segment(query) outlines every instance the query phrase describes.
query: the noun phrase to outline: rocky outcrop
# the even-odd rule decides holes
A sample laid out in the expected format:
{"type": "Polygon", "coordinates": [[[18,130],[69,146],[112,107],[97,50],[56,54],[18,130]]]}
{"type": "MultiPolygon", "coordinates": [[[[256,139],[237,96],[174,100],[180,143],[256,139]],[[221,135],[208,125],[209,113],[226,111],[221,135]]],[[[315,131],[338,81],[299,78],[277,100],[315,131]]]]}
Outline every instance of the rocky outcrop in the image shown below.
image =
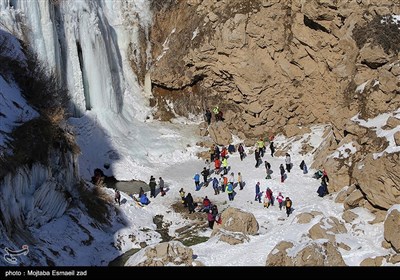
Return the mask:
{"type": "Polygon", "coordinates": [[[389,212],[384,223],[384,237],[387,242],[391,244],[392,248],[398,253],[400,253],[400,211],[397,207],[389,212]]]}
{"type": "Polygon", "coordinates": [[[368,258],[363,260],[360,264],[360,266],[381,266],[384,259],[384,257],[382,256],[377,256],[379,257],[372,258],[368,258]]]}
{"type": "MultiPolygon", "coordinates": [[[[391,105],[399,102],[394,85],[399,74],[391,63],[398,58],[379,44],[364,41],[361,35],[365,34],[373,17],[365,18],[366,13],[378,16],[382,15],[382,10],[399,11],[399,5],[389,2],[371,1],[367,3],[345,2],[297,1],[274,1],[270,2],[237,0],[229,1],[196,1],[170,2],[168,7],[155,12],[153,29],[151,33],[153,57],[157,58],[151,69],[151,77],[156,97],[159,89],[168,90],[175,96],[185,97],[187,109],[185,114],[201,112],[205,106],[211,107],[217,105],[225,112],[229,112],[228,126],[234,134],[241,131],[249,137],[256,137],[271,129],[278,131],[288,126],[307,125],[314,123],[333,122],[338,137],[343,137],[343,126],[351,116],[355,115],[363,102],[367,102],[371,114],[386,110],[378,100],[392,98],[391,105]],[[356,97],[356,87],[369,80],[371,85],[368,94],[375,96],[370,101],[356,97]],[[381,81],[376,85],[371,82],[373,79],[381,81]]],[[[285,129],[285,133],[291,134],[292,129],[285,129]]]]}
{"type": "Polygon", "coordinates": [[[359,204],[364,200],[364,196],[362,192],[358,189],[355,189],[345,200],[343,204],[344,204],[344,208],[347,210],[348,209],[352,209],[357,207],[361,205],[359,204]]]}
{"type": "Polygon", "coordinates": [[[350,223],[354,221],[357,217],[358,219],[358,215],[353,212],[349,210],[347,210],[343,212],[342,218],[346,223],[350,223]]]}
{"type": "Polygon", "coordinates": [[[282,241],[276,245],[272,251],[268,254],[266,262],[266,266],[293,266],[293,262],[291,258],[288,255],[287,250],[291,248],[293,248],[294,244],[290,242],[284,241],[282,241]]]}
{"type": "Polygon", "coordinates": [[[372,205],[385,209],[389,209],[393,204],[400,204],[400,166],[398,163],[400,158],[400,154],[390,154],[374,159],[373,155],[369,155],[359,164],[362,168],[354,168],[353,176],[361,191],[372,205]]]}
{"type": "Polygon", "coordinates": [[[347,230],[343,223],[338,220],[337,218],[333,217],[322,217],[321,220],[309,229],[309,237],[314,240],[321,239],[328,239],[332,242],[335,242],[335,235],[338,234],[343,233],[347,233],[347,230]]]}
{"type": "Polygon", "coordinates": [[[215,223],[213,231],[211,235],[212,236],[216,235],[221,230],[233,232],[237,232],[242,233],[246,235],[254,235],[258,233],[259,226],[257,221],[252,213],[245,212],[236,208],[230,207],[223,211],[221,215],[222,222],[220,225],[215,223]]]}
{"type": "MultiPolygon", "coordinates": [[[[329,193],[336,192],[349,185],[356,183],[365,197],[373,206],[387,209],[395,203],[399,203],[399,190],[398,165],[393,169],[396,155],[383,156],[376,160],[366,155],[378,152],[388,143],[383,139],[379,139],[371,130],[356,124],[350,119],[358,114],[360,118],[365,119],[396,110],[400,107],[400,96],[398,92],[398,82],[400,75],[397,38],[388,35],[391,28],[381,20],[383,15],[400,13],[400,3],[393,1],[299,1],[248,1],[242,0],[222,1],[212,0],[194,1],[168,1],[162,9],[154,11],[154,25],[151,33],[153,63],[150,70],[154,98],[152,104],[160,110],[171,107],[176,115],[202,114],[206,107],[211,108],[218,105],[224,113],[223,127],[210,126],[209,134],[214,142],[225,146],[231,140],[232,134],[237,135],[247,143],[253,144],[255,139],[270,133],[282,133],[289,137],[304,134],[309,126],[317,123],[329,124],[324,142],[314,153],[314,163],[309,167],[317,169],[324,167],[330,176],[329,193]],[[333,154],[339,147],[344,147],[337,155],[333,154]],[[352,144],[356,151],[345,148],[352,144]]],[[[388,120],[385,129],[392,129],[398,126],[398,118],[393,117],[388,120]]],[[[396,146],[400,144],[400,132],[393,135],[396,146]]],[[[277,157],[282,152],[277,149],[277,157]]]]}
{"type": "Polygon", "coordinates": [[[306,212],[298,214],[296,217],[296,222],[300,224],[306,224],[311,222],[315,217],[323,214],[322,212],[316,211],[312,211],[309,213],[306,212]]]}
{"type": "Polygon", "coordinates": [[[216,236],[220,241],[222,241],[231,245],[241,244],[245,242],[249,242],[249,240],[250,240],[248,236],[241,232],[235,232],[227,231],[221,228],[212,235],[216,236]]]}
{"type": "Polygon", "coordinates": [[[232,136],[230,131],[228,128],[227,124],[223,122],[217,122],[211,124],[208,129],[210,137],[211,137],[214,142],[218,145],[226,146],[232,143],[232,136]]]}
{"type": "Polygon", "coordinates": [[[196,266],[202,265],[202,264],[193,260],[193,250],[190,248],[185,246],[181,243],[177,241],[173,241],[169,242],[160,243],[156,245],[147,247],[141,250],[131,257],[129,259],[124,266],[161,266],[173,265],[196,266]]]}
{"type": "Polygon", "coordinates": [[[294,248],[296,248],[292,243],[283,241],[278,244],[275,247],[269,254],[267,257],[266,266],[344,266],[346,265],[340,253],[335,245],[331,241],[320,243],[316,242],[312,242],[308,244],[295,255],[293,257],[291,254],[294,248]]]}

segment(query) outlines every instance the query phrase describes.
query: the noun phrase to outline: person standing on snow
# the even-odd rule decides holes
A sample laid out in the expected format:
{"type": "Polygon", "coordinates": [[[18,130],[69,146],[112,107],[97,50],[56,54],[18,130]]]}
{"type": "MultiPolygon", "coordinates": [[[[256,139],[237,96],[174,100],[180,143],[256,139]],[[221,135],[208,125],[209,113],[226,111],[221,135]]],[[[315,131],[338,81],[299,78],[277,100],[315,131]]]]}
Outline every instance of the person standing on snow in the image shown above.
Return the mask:
{"type": "Polygon", "coordinates": [[[227,159],[225,156],[222,160],[222,165],[224,174],[225,176],[228,172],[227,167],[228,169],[228,164],[227,159]]]}
{"type": "Polygon", "coordinates": [[[244,148],[242,144],[243,143],[240,143],[238,149],[238,151],[240,155],[240,160],[243,161],[245,153],[244,148]]]}
{"type": "Polygon", "coordinates": [[[304,160],[302,160],[300,164],[300,168],[303,172],[303,174],[307,174],[308,173],[307,166],[308,165],[306,165],[304,160]]]}
{"type": "Polygon", "coordinates": [[[206,167],[204,167],[202,172],[201,173],[202,177],[203,176],[204,185],[203,183],[204,187],[206,187],[208,186],[208,180],[209,172],[206,167]]]}
{"type": "Polygon", "coordinates": [[[264,140],[261,138],[256,142],[256,146],[259,150],[260,156],[262,158],[264,156],[265,146],[264,140]]]}
{"type": "Polygon", "coordinates": [[[255,151],[255,158],[256,162],[255,167],[257,168],[259,167],[259,163],[261,159],[260,156],[260,152],[258,148],[256,148],[255,151]]]}
{"type": "Polygon", "coordinates": [[[156,193],[156,184],[157,186],[155,178],[152,176],[151,176],[149,184],[150,190],[150,198],[154,197],[155,199],[156,193]]]}
{"type": "Polygon", "coordinates": [[[215,169],[215,173],[218,174],[219,174],[221,170],[220,171],[221,167],[221,162],[219,158],[216,158],[214,161],[215,169]]]}
{"type": "Polygon", "coordinates": [[[213,182],[213,187],[215,194],[215,195],[219,194],[219,183],[217,178],[215,176],[213,180],[212,184],[213,182]]]}
{"type": "Polygon", "coordinates": [[[277,200],[279,204],[279,209],[281,210],[283,206],[284,202],[284,198],[281,192],[280,191],[277,197],[277,200]]]}
{"type": "Polygon", "coordinates": [[[207,216],[209,228],[212,229],[213,229],[214,224],[215,220],[215,217],[214,217],[212,209],[211,208],[208,212],[207,216]]]}
{"type": "Polygon", "coordinates": [[[207,158],[205,162],[205,167],[208,171],[209,175],[210,174],[211,170],[210,171],[211,164],[209,160],[207,158]]]}
{"type": "Polygon", "coordinates": [[[292,211],[292,202],[290,198],[288,197],[287,196],[285,200],[285,204],[287,216],[288,218],[289,216],[292,211]]]}
{"type": "Polygon", "coordinates": [[[271,155],[273,158],[275,150],[274,143],[271,139],[270,146],[271,155]]]}
{"type": "Polygon", "coordinates": [[[194,211],[195,207],[192,195],[190,194],[192,193],[188,193],[187,197],[186,195],[185,201],[188,206],[189,214],[196,212],[194,211]]]}
{"type": "Polygon", "coordinates": [[[267,173],[266,179],[271,179],[270,172],[271,166],[269,162],[266,161],[264,162],[266,170],[266,175],[267,173]]]}
{"type": "Polygon", "coordinates": [[[281,183],[283,183],[285,179],[285,170],[283,164],[280,164],[280,171],[281,179],[281,183]]]}
{"type": "Polygon", "coordinates": [[[233,186],[234,184],[234,172],[231,172],[230,176],[229,177],[229,184],[230,182],[233,186]]]}
{"type": "Polygon", "coordinates": [[[258,201],[260,204],[261,202],[262,191],[261,193],[260,191],[260,182],[256,182],[258,183],[255,186],[255,201],[259,200],[258,201]]]}
{"type": "Polygon", "coordinates": [[[182,187],[179,192],[181,199],[182,204],[184,204],[184,207],[188,207],[187,206],[185,199],[185,192],[182,187]]]}
{"type": "Polygon", "coordinates": [[[239,189],[242,190],[243,188],[243,182],[241,172],[238,172],[238,177],[237,181],[238,179],[239,189]]]}
{"type": "Polygon", "coordinates": [[[228,199],[231,201],[235,200],[234,199],[234,193],[233,184],[229,183],[228,184],[226,188],[226,192],[228,193],[228,199]]]}
{"type": "Polygon", "coordinates": [[[166,194],[164,188],[165,186],[164,181],[161,176],[160,178],[159,176],[159,187],[161,195],[162,196],[164,196],[166,194]]]}
{"type": "Polygon", "coordinates": [[[266,191],[266,196],[268,199],[272,207],[274,204],[274,202],[273,191],[268,187],[266,191]]]}
{"type": "Polygon", "coordinates": [[[288,173],[290,173],[291,167],[291,157],[289,153],[286,153],[285,161],[286,165],[286,169],[288,173]]]}
{"type": "Polygon", "coordinates": [[[193,178],[195,183],[196,191],[199,191],[200,189],[200,176],[197,172],[194,176],[194,178],[193,178]]]}

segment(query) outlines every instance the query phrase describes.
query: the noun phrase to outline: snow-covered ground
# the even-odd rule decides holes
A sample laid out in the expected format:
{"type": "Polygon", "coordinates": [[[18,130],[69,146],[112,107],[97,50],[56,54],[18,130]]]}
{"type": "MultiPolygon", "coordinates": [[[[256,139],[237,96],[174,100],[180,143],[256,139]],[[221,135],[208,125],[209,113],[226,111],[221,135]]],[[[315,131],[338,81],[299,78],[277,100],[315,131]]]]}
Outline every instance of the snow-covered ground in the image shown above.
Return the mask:
{"type": "MultiPolygon", "coordinates": [[[[229,201],[226,192],[215,196],[211,185],[196,192],[193,177],[196,172],[200,172],[204,166],[204,161],[191,158],[178,158],[167,167],[152,170],[152,174],[158,179],[159,175],[163,177],[169,189],[166,196],[162,197],[158,195],[150,204],[141,210],[151,215],[162,214],[166,222],[171,222],[170,235],[175,236],[174,229],[184,226],[188,221],[183,219],[180,215],[171,210],[170,205],[179,200],[179,191],[181,187],[196,199],[208,196],[212,202],[218,205],[220,211],[230,206],[236,207],[254,214],[260,226],[259,235],[250,237],[250,241],[239,245],[232,245],[219,241],[214,237],[205,242],[192,246],[193,251],[198,260],[209,266],[263,266],[270,251],[281,241],[291,241],[295,244],[307,243],[310,239],[305,236],[310,228],[319,221],[322,216],[318,216],[308,224],[298,224],[295,217],[300,213],[314,211],[322,212],[325,217],[335,217],[340,220],[344,210],[343,205],[334,202],[335,194],[320,198],[316,193],[320,180],[313,179],[312,175],[317,170],[309,170],[308,174],[303,174],[299,167],[300,162],[304,159],[307,165],[311,166],[311,154],[304,157],[298,154],[301,141],[307,138],[316,149],[322,140],[324,126],[317,126],[312,129],[312,133],[304,135],[302,139],[295,141],[279,136],[274,140],[277,147],[292,143],[289,152],[292,158],[293,168],[285,182],[280,183],[279,165],[284,163],[284,157],[271,157],[268,148],[263,160],[270,161],[273,172],[271,181],[265,179],[266,174],[264,164],[255,169],[254,154],[250,154],[241,162],[237,152],[230,156],[228,162],[232,172],[237,176],[237,171],[241,173],[246,184],[243,190],[235,189],[237,193],[233,202],[229,201]],[[261,190],[265,192],[267,186],[273,190],[275,197],[280,191],[285,197],[289,196],[293,202],[294,212],[287,218],[284,210],[280,211],[277,205],[265,209],[262,204],[254,200],[255,192],[255,185],[259,181],[261,185],[261,190]]],[[[336,235],[336,240],[350,246],[350,250],[339,249],[347,265],[357,266],[364,258],[388,254],[388,250],[381,247],[383,239],[383,223],[371,225],[367,222],[374,220],[374,216],[362,207],[351,210],[360,216],[355,220],[345,225],[349,233],[336,235]]],[[[127,202],[120,206],[122,211],[128,218],[136,212],[131,208],[138,208],[129,196],[123,195],[127,202]]],[[[212,229],[208,229],[203,235],[209,237],[212,229]]],[[[120,232],[130,231],[127,227],[120,232]]],[[[127,246],[129,250],[130,243],[125,241],[127,246]]]]}
{"type": "MultiPolygon", "coordinates": [[[[24,14],[25,24],[31,28],[30,43],[42,59],[47,61],[49,66],[65,73],[74,105],[80,113],[68,121],[73,127],[82,152],[79,159],[79,170],[82,177],[89,179],[95,168],[102,168],[108,176],[112,175],[121,180],[141,179],[148,181],[151,175],[164,178],[168,191],[166,197],[156,196],[148,206],[138,207],[127,194],[122,194],[121,212],[112,213],[113,226],[106,230],[95,223],[77,208],[70,209],[60,218],[55,219],[39,229],[30,229],[35,237],[45,236],[42,250],[49,256],[62,247],[66,247],[55,258],[58,265],[105,265],[119,253],[113,246],[121,247],[123,253],[144,241],[149,245],[162,241],[152,220],[155,215],[163,215],[165,220],[171,223],[169,235],[175,236],[174,230],[189,223],[171,209],[171,205],[180,199],[178,191],[182,187],[197,200],[207,195],[220,211],[229,206],[237,207],[254,214],[260,226],[259,235],[250,237],[250,241],[239,245],[229,245],[214,238],[192,247],[197,259],[208,266],[262,266],[273,247],[282,240],[291,241],[299,248],[308,242],[307,231],[318,221],[319,217],[306,224],[296,224],[296,214],[319,210],[326,217],[333,216],[342,221],[343,205],[334,202],[335,193],[320,199],[316,192],[320,181],[312,178],[315,169],[304,175],[298,166],[303,158],[309,167],[312,163],[312,154],[299,156],[301,142],[305,139],[313,147],[318,148],[323,140],[324,126],[315,126],[311,133],[296,141],[277,135],[275,145],[279,147],[290,144],[289,152],[292,158],[293,168],[284,184],[280,182],[278,165],[284,164],[284,157],[271,157],[268,150],[264,158],[271,163],[273,172],[271,181],[264,179],[266,175],[264,165],[256,169],[253,153],[241,162],[237,153],[230,156],[228,161],[235,178],[240,171],[247,186],[242,191],[236,189],[237,194],[234,201],[229,201],[226,192],[215,196],[211,186],[195,192],[193,176],[204,168],[204,162],[194,156],[201,149],[194,144],[200,140],[196,133],[199,117],[194,116],[191,120],[178,119],[173,123],[161,123],[152,119],[145,90],[139,86],[136,78],[130,67],[127,51],[131,41],[138,45],[138,28],[150,26],[149,1],[75,1],[61,6],[60,20],[65,24],[62,32],[54,27],[48,1],[15,1],[16,7],[11,7],[9,1],[0,0],[1,15],[0,22],[5,29],[19,35],[17,16],[24,14]],[[266,209],[254,199],[255,192],[254,187],[259,180],[263,192],[268,187],[272,189],[275,196],[280,192],[292,199],[294,211],[289,218],[276,205],[266,209]],[[90,90],[85,97],[83,77],[76,42],[81,42],[83,64],[92,70],[87,78],[90,90]],[[67,50],[63,61],[58,54],[60,42],[67,50]],[[125,20],[143,24],[124,25],[125,20]],[[104,13],[98,13],[98,7],[104,7],[104,13]],[[80,242],[92,244],[83,247],[80,242]],[[103,165],[110,165],[110,169],[104,169],[103,165]],[[111,26],[101,24],[109,21],[111,26]],[[65,70],[59,65],[68,65],[65,70]],[[113,80],[117,75],[119,83],[113,80]],[[110,55],[110,61],[104,59],[110,55]]],[[[339,249],[347,265],[359,265],[362,260],[368,257],[385,255],[390,252],[380,246],[383,240],[383,223],[368,224],[375,217],[365,209],[357,208],[351,210],[360,216],[346,226],[348,233],[337,235],[335,239],[349,246],[350,250],[339,249]]],[[[38,116],[22,97],[17,86],[0,75],[0,148],[7,141],[8,133],[19,124],[38,116]]],[[[355,116],[352,120],[366,127],[376,127],[377,135],[388,139],[389,145],[385,152],[398,152],[399,148],[394,145],[394,135],[400,127],[385,131],[381,129],[390,115],[400,119],[399,110],[365,122],[355,116]]],[[[352,143],[340,147],[333,157],[345,156],[356,152],[352,143]]],[[[212,230],[207,230],[203,235],[210,236],[212,230]]],[[[108,195],[113,196],[113,190],[107,189],[108,195]]],[[[43,257],[38,263],[47,264],[43,257]]],[[[357,90],[362,92],[364,85],[357,90]]]]}

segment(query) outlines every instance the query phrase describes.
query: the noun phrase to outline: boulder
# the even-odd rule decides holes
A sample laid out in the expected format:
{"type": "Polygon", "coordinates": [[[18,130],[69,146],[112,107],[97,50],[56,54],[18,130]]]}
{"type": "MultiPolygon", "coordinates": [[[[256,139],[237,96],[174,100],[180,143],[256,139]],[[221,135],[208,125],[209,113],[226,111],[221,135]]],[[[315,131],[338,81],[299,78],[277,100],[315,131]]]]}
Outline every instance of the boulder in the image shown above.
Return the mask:
{"type": "Polygon", "coordinates": [[[237,208],[229,207],[223,211],[221,215],[222,223],[220,224],[215,224],[211,236],[213,236],[218,233],[220,229],[233,232],[238,232],[242,233],[246,235],[253,235],[257,234],[259,229],[259,225],[255,217],[252,213],[245,212],[237,208]]]}
{"type": "Polygon", "coordinates": [[[388,214],[384,223],[384,237],[387,242],[391,244],[392,248],[398,253],[400,253],[400,212],[399,208],[396,208],[391,210],[388,214]]]}
{"type": "MultiPolygon", "coordinates": [[[[362,168],[353,168],[353,179],[365,195],[365,197],[373,206],[385,209],[389,209],[393,204],[400,204],[400,175],[400,165],[398,164],[400,159],[400,154],[392,153],[394,154],[386,154],[378,158],[374,158],[372,154],[367,155],[363,161],[358,164],[362,164],[362,168]]],[[[360,195],[358,192],[358,199],[360,195]]]]}
{"type": "Polygon", "coordinates": [[[396,146],[400,146],[400,131],[397,131],[394,135],[394,139],[396,146]]]}
{"type": "Polygon", "coordinates": [[[320,221],[310,228],[308,232],[309,233],[309,237],[314,240],[319,239],[328,239],[332,242],[335,242],[335,235],[341,233],[347,233],[347,230],[343,223],[338,220],[337,218],[333,217],[324,217],[320,219],[320,221]]]}
{"type": "Polygon", "coordinates": [[[289,249],[293,247],[293,243],[285,241],[281,241],[281,242],[277,244],[269,254],[268,254],[266,262],[266,266],[293,266],[293,262],[291,258],[288,256],[287,249],[289,249]]]}
{"type": "Polygon", "coordinates": [[[171,242],[166,242],[147,247],[141,250],[129,258],[125,265],[126,266],[159,266],[178,265],[191,266],[195,265],[197,266],[202,264],[198,262],[194,264],[193,255],[193,251],[191,248],[184,246],[181,242],[177,241],[169,241],[171,242]]]}
{"type": "Polygon", "coordinates": [[[358,219],[358,215],[353,212],[349,210],[348,210],[344,211],[344,212],[342,216],[342,218],[346,223],[350,223],[353,222],[357,217],[358,219]]]}
{"type": "Polygon", "coordinates": [[[388,56],[384,51],[379,45],[375,45],[367,44],[360,50],[359,57],[359,61],[363,64],[364,64],[373,69],[376,69],[387,63],[389,60],[388,56]]]}
{"type": "Polygon", "coordinates": [[[316,216],[321,215],[322,215],[322,213],[318,211],[313,211],[310,213],[306,213],[308,212],[301,213],[296,216],[297,223],[302,224],[306,224],[311,222],[316,216]]]}
{"type": "Polygon", "coordinates": [[[344,207],[347,211],[347,209],[352,209],[358,207],[360,203],[364,198],[364,196],[362,192],[358,189],[357,189],[351,193],[345,200],[344,203],[344,207]]]}
{"type": "Polygon", "coordinates": [[[272,251],[267,255],[266,266],[344,266],[346,265],[337,247],[330,241],[321,243],[319,242],[311,242],[305,245],[299,243],[296,247],[293,243],[282,241],[276,245],[272,251]],[[298,248],[299,246],[303,247],[300,251],[298,248]]]}
{"type": "Polygon", "coordinates": [[[399,119],[395,117],[391,116],[392,117],[389,117],[384,127],[382,128],[386,130],[390,130],[395,128],[399,126],[400,126],[400,119],[399,119]]]}
{"type": "Polygon", "coordinates": [[[377,257],[371,257],[363,260],[360,264],[360,266],[381,266],[383,262],[384,258],[383,256],[379,256],[377,257]]]}
{"type": "Polygon", "coordinates": [[[338,203],[343,203],[346,199],[356,188],[355,184],[350,186],[345,187],[336,195],[335,202],[338,203]]]}
{"type": "Polygon", "coordinates": [[[397,264],[400,263],[400,254],[397,254],[390,256],[388,263],[389,262],[393,264],[397,264]]]}
{"type": "Polygon", "coordinates": [[[297,125],[291,124],[293,125],[288,125],[284,127],[284,131],[283,131],[287,138],[288,138],[299,135],[303,135],[311,132],[310,128],[306,127],[302,127],[297,125]]]}
{"type": "Polygon", "coordinates": [[[346,265],[338,249],[333,242],[328,241],[321,244],[319,243],[312,243],[308,245],[303,249],[297,253],[297,255],[293,259],[293,265],[296,266],[346,266],[346,265]]]}
{"type": "Polygon", "coordinates": [[[219,228],[214,234],[213,232],[213,235],[218,237],[219,240],[229,244],[232,245],[243,244],[241,243],[248,242],[250,240],[248,236],[240,232],[235,232],[227,231],[223,229],[219,228]]]}
{"type": "Polygon", "coordinates": [[[210,125],[208,129],[210,136],[212,139],[217,145],[221,145],[226,146],[232,143],[232,135],[229,129],[227,124],[224,122],[218,121],[220,122],[215,122],[210,125]]]}

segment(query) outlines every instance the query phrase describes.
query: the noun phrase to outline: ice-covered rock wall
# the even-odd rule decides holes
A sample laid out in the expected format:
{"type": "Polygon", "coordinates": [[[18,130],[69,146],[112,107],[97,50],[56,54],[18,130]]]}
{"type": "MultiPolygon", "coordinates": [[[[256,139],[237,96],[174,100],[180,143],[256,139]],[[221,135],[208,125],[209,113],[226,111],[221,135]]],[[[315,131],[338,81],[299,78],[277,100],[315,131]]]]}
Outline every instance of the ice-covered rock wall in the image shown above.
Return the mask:
{"type": "Polygon", "coordinates": [[[69,153],[62,155],[57,151],[53,151],[50,157],[50,161],[48,166],[36,163],[29,167],[26,165],[18,168],[14,174],[9,173],[0,182],[0,207],[2,215],[2,222],[7,231],[8,235],[18,240],[19,234],[21,234],[31,226],[40,227],[52,219],[62,216],[71,201],[73,189],[76,187],[76,164],[73,156],[69,153]]]}
{"type": "Polygon", "coordinates": [[[96,167],[110,166],[105,175],[112,175],[121,180],[141,179],[148,180],[154,168],[178,159],[183,155],[182,151],[197,141],[193,137],[193,130],[185,131],[177,124],[158,124],[153,121],[148,97],[152,94],[148,85],[150,80],[147,71],[151,62],[148,31],[151,23],[150,1],[145,0],[125,1],[93,0],[61,1],[0,0],[0,27],[7,30],[28,44],[50,68],[57,73],[68,88],[71,99],[71,107],[72,117],[69,122],[76,128],[77,141],[82,153],[79,159],[80,174],[88,180],[96,167]]]}
{"type": "Polygon", "coordinates": [[[48,64],[54,71],[58,72],[68,86],[74,106],[75,116],[81,116],[86,110],[107,111],[129,117],[135,111],[129,106],[125,109],[126,98],[130,98],[141,106],[142,103],[140,89],[130,63],[135,63],[139,56],[140,47],[136,45],[140,43],[139,37],[140,32],[145,32],[150,20],[149,13],[146,8],[148,1],[94,1],[90,0],[72,1],[55,1],[1,0],[0,5],[2,16],[0,22],[1,26],[13,33],[30,45],[36,52],[41,60],[48,64]],[[136,50],[132,54],[129,50],[136,50]]]}

